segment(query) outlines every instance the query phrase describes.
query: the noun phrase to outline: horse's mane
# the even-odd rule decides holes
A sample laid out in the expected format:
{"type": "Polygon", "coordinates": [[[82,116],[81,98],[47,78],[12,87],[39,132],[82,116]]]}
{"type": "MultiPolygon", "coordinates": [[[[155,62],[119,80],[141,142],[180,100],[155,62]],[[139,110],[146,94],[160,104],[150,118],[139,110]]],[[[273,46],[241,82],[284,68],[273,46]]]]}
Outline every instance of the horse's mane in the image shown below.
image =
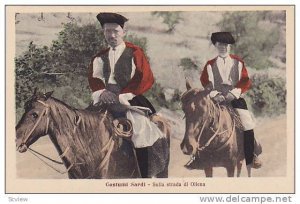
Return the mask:
{"type": "Polygon", "coordinates": [[[75,123],[77,123],[88,124],[92,126],[99,126],[99,122],[105,117],[109,118],[108,114],[104,112],[94,112],[86,110],[81,110],[74,108],[59,100],[55,98],[51,97],[47,101],[51,108],[53,116],[57,121],[59,123],[63,123],[70,127],[67,129],[71,128],[73,129],[75,124],[76,126],[80,125],[75,123]]]}
{"type": "Polygon", "coordinates": [[[56,130],[61,140],[70,147],[75,153],[76,162],[80,162],[85,164],[89,166],[90,171],[94,171],[100,163],[101,146],[102,148],[107,142],[107,138],[103,138],[103,134],[111,134],[112,132],[111,119],[106,112],[95,112],[84,110],[79,110],[74,108],[55,98],[51,97],[45,102],[50,106],[52,116],[55,121],[54,124],[56,130]],[[82,155],[88,155],[87,157],[82,155]]]}
{"type": "Polygon", "coordinates": [[[213,118],[220,114],[220,111],[224,110],[224,109],[228,111],[235,123],[238,128],[242,128],[242,126],[240,118],[237,112],[230,106],[223,104],[222,105],[216,104],[210,98],[208,95],[209,93],[207,90],[203,89],[194,88],[187,91],[182,94],[181,99],[182,103],[186,103],[189,101],[196,101],[198,98],[203,97],[203,98],[207,97],[207,111],[204,117],[205,117],[204,120],[213,118]],[[203,95],[200,94],[203,93],[203,95]]]}
{"type": "Polygon", "coordinates": [[[180,98],[182,102],[183,103],[188,102],[186,101],[191,100],[191,97],[196,95],[198,93],[202,91],[205,91],[197,88],[193,88],[195,89],[190,89],[183,93],[180,98]]]}

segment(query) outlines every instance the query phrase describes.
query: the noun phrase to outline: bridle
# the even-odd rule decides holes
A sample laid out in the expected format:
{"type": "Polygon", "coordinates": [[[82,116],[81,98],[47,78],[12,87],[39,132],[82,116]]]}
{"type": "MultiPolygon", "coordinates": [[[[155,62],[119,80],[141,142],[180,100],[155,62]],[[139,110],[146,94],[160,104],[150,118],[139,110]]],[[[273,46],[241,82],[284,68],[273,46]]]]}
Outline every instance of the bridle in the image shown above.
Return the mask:
{"type": "Polygon", "coordinates": [[[218,118],[218,121],[219,125],[217,129],[218,130],[212,130],[214,129],[210,127],[210,130],[214,133],[204,145],[200,146],[200,140],[204,130],[206,124],[208,120],[208,119],[205,120],[198,135],[197,143],[197,147],[196,153],[191,155],[191,158],[186,165],[188,165],[193,162],[196,158],[196,156],[199,156],[201,152],[208,151],[213,152],[217,152],[223,150],[227,145],[232,137],[234,133],[235,125],[235,121],[233,118],[233,123],[232,130],[229,136],[226,140],[221,146],[217,148],[212,150],[208,150],[207,148],[209,147],[211,143],[216,137],[225,133],[229,131],[228,129],[224,131],[220,132],[222,119],[223,118],[221,115],[222,113],[221,108],[219,104],[217,104],[218,109],[220,114],[218,118]]]}
{"type": "MultiPolygon", "coordinates": [[[[28,141],[28,140],[32,134],[39,124],[42,118],[42,117],[47,116],[48,116],[50,106],[44,102],[40,100],[37,100],[37,102],[38,102],[45,106],[45,107],[40,115],[37,120],[33,127],[25,137],[24,137],[20,146],[25,145],[28,141]]],[[[47,117],[45,133],[45,136],[48,132],[49,124],[49,117],[47,117]]]]}
{"type": "MultiPolygon", "coordinates": [[[[112,135],[109,139],[108,141],[100,151],[100,153],[102,153],[106,151],[106,153],[104,157],[101,161],[97,169],[101,170],[108,164],[111,153],[112,153],[115,142],[116,136],[112,135]]],[[[41,156],[47,159],[52,162],[63,165],[64,163],[51,158],[29,147],[28,148],[31,153],[39,159],[48,166],[53,169],[59,173],[64,174],[70,171],[70,169],[77,165],[81,165],[84,163],[77,163],[76,161],[71,164],[67,169],[67,170],[63,172],[57,169],[39,157],[40,156],[41,156]]],[[[41,104],[45,107],[40,115],[37,120],[33,127],[29,132],[24,138],[21,143],[20,146],[25,145],[32,134],[37,127],[44,116],[48,116],[49,111],[50,107],[48,104],[40,100],[36,101],[41,104]]],[[[48,134],[49,126],[49,121],[50,121],[49,117],[47,117],[45,133],[45,135],[48,134]]],[[[70,149],[69,145],[60,156],[61,159],[65,157],[67,153],[70,149]]],[[[107,111],[106,111],[103,118],[105,118],[107,114],[107,111]]],[[[78,125],[79,121],[75,124],[78,125]]]]}

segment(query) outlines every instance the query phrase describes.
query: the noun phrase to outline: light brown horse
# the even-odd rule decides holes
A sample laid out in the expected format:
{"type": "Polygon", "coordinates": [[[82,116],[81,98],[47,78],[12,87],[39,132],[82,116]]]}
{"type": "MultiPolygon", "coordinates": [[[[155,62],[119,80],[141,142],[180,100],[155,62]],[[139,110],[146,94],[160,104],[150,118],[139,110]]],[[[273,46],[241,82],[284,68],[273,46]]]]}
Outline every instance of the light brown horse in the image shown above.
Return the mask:
{"type": "MultiPolygon", "coordinates": [[[[234,177],[235,168],[237,165],[237,176],[239,177],[241,172],[242,162],[244,158],[243,147],[243,138],[237,127],[241,127],[240,121],[235,113],[233,109],[228,108],[227,106],[216,104],[210,99],[209,94],[210,90],[192,89],[189,83],[187,83],[187,91],[181,96],[182,108],[185,114],[186,122],[186,129],[184,138],[181,144],[181,148],[184,154],[191,155],[192,159],[186,166],[186,167],[194,169],[204,169],[206,177],[213,177],[213,167],[225,167],[227,171],[227,177],[234,177]]],[[[249,177],[252,172],[248,172],[249,177]]]]}
{"type": "MultiPolygon", "coordinates": [[[[59,154],[67,170],[69,178],[87,178],[91,179],[110,178],[137,178],[141,176],[139,170],[134,149],[133,144],[130,140],[117,137],[114,133],[114,129],[112,117],[107,111],[100,112],[93,112],[86,110],[78,110],[71,107],[51,96],[52,92],[44,94],[34,94],[30,100],[25,103],[25,112],[16,127],[16,144],[19,152],[24,152],[36,141],[42,136],[49,135],[50,138],[59,154]]],[[[168,138],[160,138],[154,143],[149,154],[148,171],[149,177],[168,177],[169,149],[168,138]]]]}

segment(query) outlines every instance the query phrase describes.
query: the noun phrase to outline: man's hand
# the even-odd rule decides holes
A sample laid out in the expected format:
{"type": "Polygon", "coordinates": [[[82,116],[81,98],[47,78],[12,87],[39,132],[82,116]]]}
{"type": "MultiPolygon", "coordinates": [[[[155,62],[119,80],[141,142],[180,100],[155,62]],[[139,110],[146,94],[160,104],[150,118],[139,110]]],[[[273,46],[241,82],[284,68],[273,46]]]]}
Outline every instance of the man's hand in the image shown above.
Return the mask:
{"type": "Polygon", "coordinates": [[[106,90],[111,92],[118,96],[121,92],[121,88],[116,84],[107,84],[105,88],[106,90]]]}
{"type": "Polygon", "coordinates": [[[99,102],[102,103],[107,104],[111,104],[118,103],[119,102],[118,97],[118,96],[110,91],[106,90],[100,95],[100,99],[99,102]]]}
{"type": "Polygon", "coordinates": [[[228,102],[229,103],[235,99],[237,98],[230,92],[229,91],[225,97],[227,103],[228,102]]]}
{"type": "Polygon", "coordinates": [[[225,97],[221,94],[219,94],[212,98],[212,100],[216,103],[220,103],[224,101],[225,101],[225,97]]]}

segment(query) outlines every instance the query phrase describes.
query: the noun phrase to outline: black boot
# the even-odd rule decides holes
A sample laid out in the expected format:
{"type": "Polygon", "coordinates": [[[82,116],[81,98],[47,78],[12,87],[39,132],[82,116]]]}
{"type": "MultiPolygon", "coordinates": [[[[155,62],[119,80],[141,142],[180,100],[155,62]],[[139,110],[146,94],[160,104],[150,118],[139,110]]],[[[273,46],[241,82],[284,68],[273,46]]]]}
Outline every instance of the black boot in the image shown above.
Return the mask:
{"type": "Polygon", "coordinates": [[[253,129],[251,130],[244,131],[244,151],[246,163],[246,165],[252,165],[252,168],[259,168],[261,167],[261,163],[258,158],[254,153],[254,133],[253,129]]]}
{"type": "Polygon", "coordinates": [[[146,147],[144,148],[135,148],[136,152],[137,159],[141,175],[142,178],[149,178],[148,171],[148,148],[146,147]]]}

